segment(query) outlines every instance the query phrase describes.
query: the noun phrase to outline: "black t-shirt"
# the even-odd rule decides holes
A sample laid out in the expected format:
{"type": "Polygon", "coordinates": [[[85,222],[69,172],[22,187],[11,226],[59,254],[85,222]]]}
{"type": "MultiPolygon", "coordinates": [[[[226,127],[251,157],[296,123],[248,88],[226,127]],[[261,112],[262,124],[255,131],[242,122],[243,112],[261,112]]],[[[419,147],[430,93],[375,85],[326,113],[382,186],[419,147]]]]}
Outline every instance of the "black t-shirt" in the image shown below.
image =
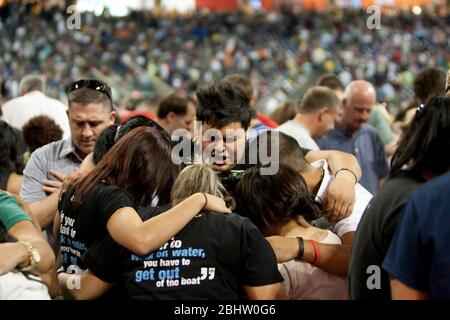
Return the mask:
{"type": "Polygon", "coordinates": [[[104,184],[99,184],[92,189],[82,203],[78,206],[74,206],[75,197],[74,194],[75,189],[72,188],[62,196],[58,206],[61,218],[60,227],[60,241],[63,266],[66,272],[73,273],[77,271],[76,266],[84,270],[85,268],[81,260],[82,256],[86,251],[95,241],[103,239],[108,233],[106,226],[109,219],[114,213],[117,210],[124,207],[134,207],[134,203],[129,196],[126,191],[116,186],[108,186],[104,184]]]}
{"type": "MultiPolygon", "coordinates": [[[[244,297],[243,285],[258,286],[276,283],[284,281],[277,269],[276,258],[272,249],[267,241],[259,231],[248,219],[235,214],[224,214],[208,213],[196,217],[180,232],[158,250],[145,256],[138,256],[119,246],[108,235],[104,240],[93,245],[83,257],[84,264],[99,278],[110,283],[122,283],[127,296],[134,299],[238,299],[244,297]]],[[[167,206],[158,208],[148,208],[140,212],[143,221],[167,210],[167,206]]]]}
{"type": "Polygon", "coordinates": [[[359,224],[354,238],[349,273],[349,283],[350,295],[352,299],[363,299],[390,300],[391,296],[390,291],[389,276],[381,267],[387,252],[405,205],[411,193],[425,181],[423,178],[410,172],[401,172],[396,177],[387,179],[383,185],[372,199],[365,211],[359,224]],[[379,273],[381,278],[377,279],[379,273]]]}

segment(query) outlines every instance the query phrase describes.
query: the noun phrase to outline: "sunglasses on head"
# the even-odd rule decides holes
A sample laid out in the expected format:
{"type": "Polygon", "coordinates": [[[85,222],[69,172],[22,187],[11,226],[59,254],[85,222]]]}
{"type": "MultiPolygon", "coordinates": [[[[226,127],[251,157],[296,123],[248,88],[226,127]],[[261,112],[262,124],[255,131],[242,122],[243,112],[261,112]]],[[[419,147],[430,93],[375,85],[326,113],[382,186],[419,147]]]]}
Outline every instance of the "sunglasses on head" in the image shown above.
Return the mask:
{"type": "Polygon", "coordinates": [[[68,89],[68,93],[70,93],[74,91],[82,88],[86,88],[100,92],[106,95],[111,101],[112,103],[112,97],[111,90],[108,85],[98,80],[89,79],[87,80],[79,80],[71,84],[68,89]]]}

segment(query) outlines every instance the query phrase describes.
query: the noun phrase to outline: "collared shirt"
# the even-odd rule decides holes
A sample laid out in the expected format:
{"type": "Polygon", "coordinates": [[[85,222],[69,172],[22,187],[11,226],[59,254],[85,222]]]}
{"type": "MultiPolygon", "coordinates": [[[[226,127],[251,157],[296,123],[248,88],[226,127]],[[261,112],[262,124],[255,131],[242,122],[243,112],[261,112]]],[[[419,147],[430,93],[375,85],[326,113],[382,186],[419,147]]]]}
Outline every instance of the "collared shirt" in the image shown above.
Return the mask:
{"type": "Polygon", "coordinates": [[[70,138],[66,140],[60,140],[46,145],[34,151],[31,156],[23,172],[24,176],[20,196],[28,203],[32,203],[43,199],[47,196],[42,189],[42,183],[43,179],[54,180],[56,179],[50,174],[49,170],[53,169],[62,173],[68,175],[77,169],[83,160],[77,153],[70,138]]]}
{"type": "Polygon", "coordinates": [[[52,119],[60,126],[64,133],[63,139],[70,137],[70,128],[67,113],[66,115],[67,106],[57,100],[48,97],[39,91],[32,91],[20,97],[15,98],[8,101],[2,106],[3,118],[8,124],[21,130],[24,125],[32,118],[37,116],[44,115],[52,119]]]}
{"type": "MultiPolygon", "coordinates": [[[[362,216],[372,197],[371,193],[358,183],[355,186],[355,203],[352,212],[350,216],[335,223],[329,223],[325,218],[321,218],[312,223],[316,226],[323,228],[329,229],[340,237],[349,232],[355,232],[362,217],[362,216]]],[[[316,201],[321,201],[326,193],[330,184],[334,178],[329,172],[326,160],[320,160],[310,164],[316,168],[320,168],[324,169],[324,176],[318,190],[316,197],[316,201]]]]}
{"type": "Polygon", "coordinates": [[[296,139],[299,145],[303,148],[314,150],[320,150],[320,149],[316,142],[312,138],[309,132],[299,121],[290,120],[285,123],[277,128],[277,130],[286,134],[296,139]]]}
{"type": "Polygon", "coordinates": [[[365,124],[356,132],[352,135],[347,132],[336,122],[335,129],[331,131],[322,139],[316,142],[322,150],[340,150],[354,155],[358,160],[361,167],[362,173],[360,184],[373,194],[377,192],[381,180],[388,175],[389,168],[383,144],[377,132],[372,126],[365,124]]]}

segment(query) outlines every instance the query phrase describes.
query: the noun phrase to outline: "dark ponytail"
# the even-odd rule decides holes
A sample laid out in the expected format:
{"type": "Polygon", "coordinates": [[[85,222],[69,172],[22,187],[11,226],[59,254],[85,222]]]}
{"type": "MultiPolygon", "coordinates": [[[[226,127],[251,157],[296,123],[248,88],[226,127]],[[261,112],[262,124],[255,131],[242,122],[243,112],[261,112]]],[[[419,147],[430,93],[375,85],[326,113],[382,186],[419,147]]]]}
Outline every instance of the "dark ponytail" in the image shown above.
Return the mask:
{"type": "Polygon", "coordinates": [[[440,175],[448,171],[450,164],[450,97],[435,97],[417,109],[415,117],[406,128],[391,161],[391,169],[390,176],[394,176],[401,171],[405,169],[420,174],[430,171],[436,175],[440,175]]]}

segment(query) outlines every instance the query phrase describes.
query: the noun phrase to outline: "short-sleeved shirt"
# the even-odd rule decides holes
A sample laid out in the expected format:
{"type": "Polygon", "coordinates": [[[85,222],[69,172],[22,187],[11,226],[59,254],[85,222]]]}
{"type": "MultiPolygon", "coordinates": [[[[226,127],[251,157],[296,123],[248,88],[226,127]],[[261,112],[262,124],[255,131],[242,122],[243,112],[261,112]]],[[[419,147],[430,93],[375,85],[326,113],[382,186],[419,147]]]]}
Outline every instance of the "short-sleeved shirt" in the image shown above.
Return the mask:
{"type": "Polygon", "coordinates": [[[389,276],[381,267],[383,261],[386,255],[391,242],[399,220],[403,212],[404,207],[412,192],[425,181],[421,176],[407,171],[402,171],[395,176],[386,180],[378,192],[372,199],[369,205],[365,211],[360,222],[353,241],[349,273],[350,295],[352,299],[377,300],[390,300],[391,296],[389,280],[389,276]],[[376,266],[380,272],[381,279],[380,283],[380,287],[368,286],[367,281],[372,275],[371,266],[376,266]]]}
{"type": "Polygon", "coordinates": [[[92,189],[86,196],[80,204],[76,205],[75,190],[73,187],[63,195],[58,205],[60,216],[60,244],[64,270],[70,273],[78,271],[78,268],[85,269],[80,258],[92,244],[97,240],[103,239],[108,233],[106,226],[109,219],[118,209],[126,207],[134,207],[134,203],[129,196],[126,191],[116,186],[108,186],[104,184],[99,184],[92,189]]]}
{"type": "Polygon", "coordinates": [[[362,175],[359,183],[374,195],[379,188],[380,180],[387,176],[389,168],[383,144],[377,132],[372,126],[365,124],[356,132],[352,135],[347,132],[336,122],[335,128],[331,131],[322,139],[317,141],[321,150],[340,150],[354,155],[358,160],[361,167],[362,175]]]}
{"type": "Polygon", "coordinates": [[[431,299],[446,300],[450,299],[450,178],[450,172],[418,188],[412,195],[406,207],[382,267],[394,278],[414,289],[428,293],[431,299]]]}
{"type": "Polygon", "coordinates": [[[60,140],[46,145],[34,151],[28,161],[23,173],[24,176],[20,195],[27,203],[31,203],[39,201],[43,199],[47,196],[42,189],[42,183],[43,179],[54,180],[56,179],[49,172],[49,170],[53,169],[62,173],[68,175],[75,171],[79,166],[83,160],[76,152],[71,140],[60,140]]]}
{"type": "Polygon", "coordinates": [[[3,192],[0,192],[0,221],[4,226],[7,231],[12,227],[19,222],[24,221],[32,221],[30,217],[23,211],[13,197],[10,196],[3,192]]]}
{"type": "Polygon", "coordinates": [[[296,139],[298,143],[301,147],[306,148],[313,150],[320,150],[320,149],[316,142],[312,138],[309,131],[299,122],[294,120],[290,120],[279,126],[276,130],[284,133],[296,139]]]}
{"type": "Polygon", "coordinates": [[[42,115],[48,116],[56,122],[64,132],[64,138],[70,137],[70,129],[68,117],[66,112],[67,106],[59,101],[48,97],[43,93],[37,90],[35,90],[25,94],[25,95],[7,101],[2,107],[3,115],[3,119],[12,126],[22,130],[23,127],[31,118],[42,115]]]}
{"type": "MultiPolygon", "coordinates": [[[[267,241],[256,227],[248,219],[235,214],[208,213],[197,216],[179,233],[156,251],[143,256],[136,255],[119,246],[109,237],[91,247],[83,258],[86,267],[102,280],[111,283],[122,283],[128,297],[135,299],[236,299],[244,297],[243,286],[259,286],[282,282],[283,279],[278,271],[275,254],[267,241]]],[[[167,210],[167,206],[158,208],[148,208],[140,212],[141,217],[145,220],[167,210]]]]}

